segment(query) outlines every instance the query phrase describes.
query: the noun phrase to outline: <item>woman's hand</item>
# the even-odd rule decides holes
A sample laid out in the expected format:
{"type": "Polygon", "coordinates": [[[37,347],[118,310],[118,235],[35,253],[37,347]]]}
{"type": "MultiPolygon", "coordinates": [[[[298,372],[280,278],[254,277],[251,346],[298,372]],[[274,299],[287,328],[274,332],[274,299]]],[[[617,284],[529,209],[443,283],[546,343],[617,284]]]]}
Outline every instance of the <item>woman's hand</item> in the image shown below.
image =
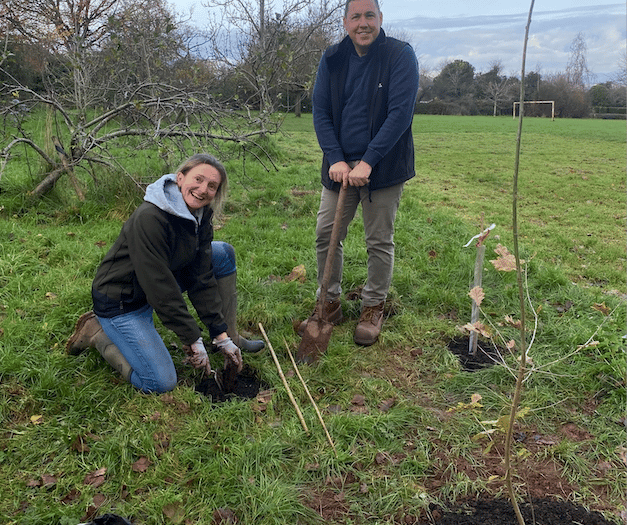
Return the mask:
{"type": "Polygon", "coordinates": [[[187,356],[184,361],[184,363],[189,363],[195,368],[200,369],[204,369],[209,375],[212,371],[207,352],[203,343],[202,337],[199,337],[198,340],[191,345],[183,345],[183,349],[187,356]]]}
{"type": "Polygon", "coordinates": [[[224,356],[224,369],[226,370],[229,363],[231,363],[237,367],[237,372],[241,372],[243,365],[243,360],[241,355],[241,351],[233,342],[229,336],[220,340],[216,339],[214,343],[224,356]]]}

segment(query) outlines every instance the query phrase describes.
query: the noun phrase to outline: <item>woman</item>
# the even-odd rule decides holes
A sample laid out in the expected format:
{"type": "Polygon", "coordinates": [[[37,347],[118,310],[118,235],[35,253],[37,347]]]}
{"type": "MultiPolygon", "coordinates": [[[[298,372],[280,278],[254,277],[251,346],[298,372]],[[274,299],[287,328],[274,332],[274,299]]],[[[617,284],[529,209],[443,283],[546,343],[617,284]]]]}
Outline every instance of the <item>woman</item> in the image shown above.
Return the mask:
{"type": "Polygon", "coordinates": [[[238,334],[235,327],[237,298],[236,291],[236,267],[233,247],[226,243],[213,241],[212,217],[223,201],[227,186],[227,174],[222,164],[211,155],[197,154],[183,163],[175,174],[165,175],[148,187],[143,202],[125,223],[117,240],[103,259],[92,285],[93,311],[82,315],[67,345],[68,354],[77,355],[89,347],[95,347],[107,361],[138,389],[147,392],[167,392],[175,387],[177,378],[173,361],[153,323],[154,310],[165,326],[177,334],[187,355],[186,361],[195,367],[212,372],[199,327],[187,307],[183,295],[185,291],[215,345],[224,355],[225,363],[242,368],[241,351],[256,352],[264,348],[264,341],[248,341],[238,334]]]}

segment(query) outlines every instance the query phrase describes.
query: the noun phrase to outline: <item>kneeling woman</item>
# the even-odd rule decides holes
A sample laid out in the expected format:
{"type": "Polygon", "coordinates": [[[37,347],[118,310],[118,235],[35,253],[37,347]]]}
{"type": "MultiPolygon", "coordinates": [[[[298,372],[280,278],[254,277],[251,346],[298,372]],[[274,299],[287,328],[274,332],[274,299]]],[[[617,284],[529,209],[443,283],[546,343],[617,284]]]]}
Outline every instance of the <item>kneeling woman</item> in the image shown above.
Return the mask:
{"type": "Polygon", "coordinates": [[[67,345],[68,354],[77,355],[92,346],[134,386],[146,392],[165,392],[173,389],[177,381],[176,371],[170,354],[152,322],[154,310],[165,326],[178,336],[187,355],[186,361],[195,367],[211,372],[211,368],[199,326],[188,309],[183,294],[185,292],[217,348],[223,353],[226,365],[229,361],[241,371],[242,363],[241,351],[256,352],[264,348],[264,341],[248,341],[239,335],[236,329],[236,267],[233,247],[226,243],[213,241],[212,217],[214,209],[219,209],[226,192],[227,174],[222,164],[211,155],[198,154],[185,161],[174,174],[165,175],[148,187],[143,202],[125,223],[117,240],[105,256],[98,270],[92,286],[93,311],[82,315],[67,345]]]}

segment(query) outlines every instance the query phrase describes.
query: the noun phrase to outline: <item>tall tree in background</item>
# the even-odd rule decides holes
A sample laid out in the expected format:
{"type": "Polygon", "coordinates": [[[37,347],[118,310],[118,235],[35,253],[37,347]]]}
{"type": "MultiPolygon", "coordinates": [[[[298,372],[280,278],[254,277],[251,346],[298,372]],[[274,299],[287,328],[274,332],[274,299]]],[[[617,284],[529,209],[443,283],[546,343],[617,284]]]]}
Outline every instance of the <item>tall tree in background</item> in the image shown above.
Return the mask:
{"type": "Polygon", "coordinates": [[[512,91],[515,86],[513,80],[502,74],[503,66],[501,61],[497,60],[491,64],[491,69],[486,73],[481,74],[477,76],[477,82],[479,89],[479,94],[488,101],[492,102],[493,110],[493,116],[497,116],[499,105],[507,102],[509,107],[513,95],[512,91]]]}
{"type": "Polygon", "coordinates": [[[443,99],[456,98],[461,98],[472,94],[474,89],[474,67],[466,61],[460,60],[456,60],[445,65],[434,80],[433,90],[435,95],[443,99]]]}
{"type": "Polygon", "coordinates": [[[286,92],[294,91],[299,102],[301,93],[309,89],[321,54],[336,34],[342,0],[321,0],[318,4],[305,0],[287,0],[277,7],[270,0],[208,0],[206,6],[220,13],[220,19],[214,19],[215,27],[211,30],[213,58],[238,72],[243,93],[247,93],[247,102],[254,102],[262,114],[275,112],[279,102],[286,92]]]}
{"type": "Polygon", "coordinates": [[[573,40],[570,49],[571,54],[566,69],[567,81],[574,87],[578,89],[584,89],[590,82],[592,75],[587,65],[587,47],[583,33],[579,32],[573,40]]]}

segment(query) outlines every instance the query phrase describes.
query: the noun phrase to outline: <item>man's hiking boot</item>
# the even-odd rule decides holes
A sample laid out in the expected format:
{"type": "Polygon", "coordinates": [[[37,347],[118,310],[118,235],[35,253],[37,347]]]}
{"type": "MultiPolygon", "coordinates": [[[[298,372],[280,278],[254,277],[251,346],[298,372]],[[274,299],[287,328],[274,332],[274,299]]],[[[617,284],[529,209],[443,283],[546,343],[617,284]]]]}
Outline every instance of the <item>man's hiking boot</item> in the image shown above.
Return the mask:
{"type": "Polygon", "coordinates": [[[381,331],[383,321],[384,307],[385,300],[374,306],[364,306],[359,320],[354,333],[354,342],[359,345],[364,346],[370,346],[376,342],[381,331]]]}

